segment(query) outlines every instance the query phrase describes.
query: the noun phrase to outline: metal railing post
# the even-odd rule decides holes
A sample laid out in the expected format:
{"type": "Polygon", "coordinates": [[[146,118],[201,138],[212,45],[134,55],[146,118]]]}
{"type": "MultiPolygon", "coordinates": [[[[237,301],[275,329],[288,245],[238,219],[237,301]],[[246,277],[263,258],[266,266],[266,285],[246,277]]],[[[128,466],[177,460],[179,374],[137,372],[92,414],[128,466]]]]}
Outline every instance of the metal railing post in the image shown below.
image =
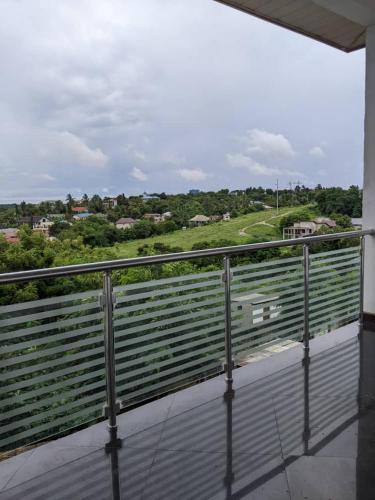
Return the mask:
{"type": "Polygon", "coordinates": [[[365,236],[361,236],[360,241],[360,296],[359,309],[360,307],[359,314],[359,336],[361,336],[363,332],[364,314],[364,270],[365,248],[365,236]]]}
{"type": "Polygon", "coordinates": [[[225,255],[223,263],[224,267],[223,279],[224,285],[225,307],[225,368],[226,382],[231,385],[233,382],[233,377],[232,373],[233,369],[232,348],[231,320],[231,280],[230,257],[225,255]]]}
{"type": "Polygon", "coordinates": [[[304,449],[304,453],[308,454],[310,434],[309,402],[309,376],[310,354],[310,336],[309,313],[309,291],[310,285],[309,281],[310,267],[310,254],[308,245],[304,243],[303,250],[304,287],[304,321],[303,344],[304,355],[303,359],[304,377],[304,429],[303,433],[304,449]]]}
{"type": "Polygon", "coordinates": [[[104,312],[104,335],[105,357],[106,391],[106,396],[107,400],[104,409],[104,413],[108,418],[108,426],[111,436],[111,438],[115,436],[117,428],[117,413],[120,408],[120,404],[116,399],[116,385],[115,362],[115,348],[113,322],[113,312],[115,300],[113,293],[112,280],[110,271],[105,271],[103,274],[103,294],[101,298],[101,301],[104,312]]]}
{"type": "Polygon", "coordinates": [[[365,236],[361,236],[360,241],[360,285],[359,308],[359,328],[358,332],[359,354],[359,369],[358,392],[358,401],[359,409],[361,410],[364,403],[363,379],[363,375],[364,367],[363,368],[364,358],[363,354],[364,352],[364,347],[363,345],[364,341],[363,337],[364,321],[364,270],[365,248],[365,236]]]}

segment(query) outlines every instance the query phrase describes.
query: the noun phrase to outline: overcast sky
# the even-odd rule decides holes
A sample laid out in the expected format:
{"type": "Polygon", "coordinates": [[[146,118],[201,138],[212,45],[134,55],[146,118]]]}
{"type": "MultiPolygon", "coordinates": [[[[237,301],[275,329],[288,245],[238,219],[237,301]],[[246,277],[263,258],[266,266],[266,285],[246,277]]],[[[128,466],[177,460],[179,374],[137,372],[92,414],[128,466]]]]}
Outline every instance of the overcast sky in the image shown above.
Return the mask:
{"type": "Polygon", "coordinates": [[[68,191],[78,198],[81,194],[138,194],[144,192],[183,192],[193,188],[203,189],[240,188],[255,185],[274,186],[278,177],[282,188],[290,182],[345,186],[362,183],[364,92],[364,51],[347,54],[209,0],[61,0],[52,3],[41,0],[2,0],[0,26],[0,202],[63,198],[68,191]]]}

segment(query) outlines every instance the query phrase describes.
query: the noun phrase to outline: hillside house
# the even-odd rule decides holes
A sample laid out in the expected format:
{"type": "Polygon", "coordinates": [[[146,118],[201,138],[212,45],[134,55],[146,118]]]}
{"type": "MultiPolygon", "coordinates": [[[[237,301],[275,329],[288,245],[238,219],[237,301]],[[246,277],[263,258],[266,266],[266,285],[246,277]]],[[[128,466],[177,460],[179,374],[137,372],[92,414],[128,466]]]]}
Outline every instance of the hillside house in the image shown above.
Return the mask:
{"type": "Polygon", "coordinates": [[[323,227],[327,227],[332,228],[336,227],[336,221],[328,218],[319,217],[311,221],[303,221],[294,223],[293,226],[283,228],[283,239],[290,239],[301,238],[313,235],[315,233],[323,227]]]}
{"type": "Polygon", "coordinates": [[[132,218],[121,218],[116,221],[116,228],[119,229],[128,229],[132,228],[137,221],[132,218]]]}
{"type": "Polygon", "coordinates": [[[149,220],[155,223],[159,223],[163,221],[163,218],[161,214],[157,213],[147,213],[142,217],[146,220],[149,220]]]}
{"type": "Polygon", "coordinates": [[[103,204],[106,209],[112,209],[118,206],[118,202],[117,197],[107,197],[103,199],[103,204]]]}
{"type": "Polygon", "coordinates": [[[210,218],[204,215],[201,215],[199,214],[190,219],[190,225],[195,226],[200,226],[208,224],[210,222],[210,218]]]}

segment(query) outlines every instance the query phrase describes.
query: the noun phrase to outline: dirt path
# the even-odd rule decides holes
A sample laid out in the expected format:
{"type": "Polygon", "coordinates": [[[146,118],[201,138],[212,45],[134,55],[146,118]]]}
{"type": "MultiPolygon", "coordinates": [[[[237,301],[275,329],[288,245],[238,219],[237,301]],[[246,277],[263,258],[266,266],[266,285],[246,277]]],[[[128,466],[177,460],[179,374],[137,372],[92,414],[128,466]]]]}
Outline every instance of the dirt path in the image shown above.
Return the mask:
{"type": "Polygon", "coordinates": [[[239,236],[249,236],[246,231],[246,230],[257,225],[263,225],[271,227],[275,227],[275,225],[268,222],[267,221],[278,218],[283,217],[290,214],[292,212],[286,212],[286,213],[278,215],[274,215],[262,221],[257,222],[243,228],[239,230],[239,236]]]}

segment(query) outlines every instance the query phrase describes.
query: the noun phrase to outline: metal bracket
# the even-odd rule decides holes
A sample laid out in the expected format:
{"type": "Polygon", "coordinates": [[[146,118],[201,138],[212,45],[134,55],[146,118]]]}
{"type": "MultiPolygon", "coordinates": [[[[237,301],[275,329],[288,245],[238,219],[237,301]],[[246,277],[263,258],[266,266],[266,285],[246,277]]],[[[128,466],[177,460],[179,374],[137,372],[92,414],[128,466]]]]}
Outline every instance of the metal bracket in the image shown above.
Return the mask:
{"type": "Polygon", "coordinates": [[[232,400],[235,398],[235,391],[234,389],[230,389],[226,391],[225,392],[223,396],[225,402],[232,400]]]}
{"type": "MultiPolygon", "coordinates": [[[[105,309],[106,305],[106,298],[105,294],[101,294],[100,296],[99,294],[99,307],[103,310],[105,309]]],[[[114,309],[116,305],[117,301],[117,297],[115,293],[112,293],[112,309],[114,309]]]]}
{"type": "MultiPolygon", "coordinates": [[[[102,416],[108,418],[109,414],[109,408],[107,403],[106,402],[103,406],[102,412],[102,416]]],[[[121,401],[119,400],[117,400],[115,405],[116,413],[117,414],[121,409],[121,401]]]]}
{"type": "MultiPolygon", "coordinates": [[[[225,272],[223,272],[221,276],[221,280],[224,285],[228,280],[227,275],[227,273],[225,272]]],[[[229,281],[230,283],[233,279],[233,274],[231,271],[229,274],[229,281]]]]}

